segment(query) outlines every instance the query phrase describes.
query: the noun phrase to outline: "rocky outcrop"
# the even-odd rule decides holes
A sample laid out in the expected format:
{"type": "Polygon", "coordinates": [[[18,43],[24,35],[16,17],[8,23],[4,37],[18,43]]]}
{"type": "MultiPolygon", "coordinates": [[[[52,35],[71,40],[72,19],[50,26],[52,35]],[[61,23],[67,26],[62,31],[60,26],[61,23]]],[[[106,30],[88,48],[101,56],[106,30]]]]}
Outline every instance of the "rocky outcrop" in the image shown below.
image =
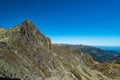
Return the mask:
{"type": "MultiPolygon", "coordinates": [[[[99,67],[100,66],[99,63],[95,62],[90,55],[87,54],[82,52],[82,51],[75,48],[72,49],[68,47],[63,47],[52,44],[49,38],[44,36],[42,33],[37,30],[31,21],[27,20],[25,20],[25,21],[11,29],[1,29],[0,27],[0,78],[3,79],[9,79],[32,80],[113,80],[112,76],[111,78],[107,75],[103,74],[99,67]]],[[[118,80],[120,79],[120,77],[113,78],[115,79],[118,80]]],[[[120,74],[116,75],[119,76],[119,75],[120,74]]]]}

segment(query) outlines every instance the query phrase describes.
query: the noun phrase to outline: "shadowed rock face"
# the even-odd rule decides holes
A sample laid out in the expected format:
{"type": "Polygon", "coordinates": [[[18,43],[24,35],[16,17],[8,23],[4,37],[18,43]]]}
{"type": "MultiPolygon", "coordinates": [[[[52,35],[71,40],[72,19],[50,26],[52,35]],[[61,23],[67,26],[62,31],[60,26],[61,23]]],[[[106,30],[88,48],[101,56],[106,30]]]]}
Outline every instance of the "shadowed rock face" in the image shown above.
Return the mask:
{"type": "MultiPolygon", "coordinates": [[[[102,71],[101,70],[100,66],[104,66],[98,63],[93,61],[92,57],[85,53],[83,55],[83,52],[78,50],[77,48],[73,48],[72,50],[67,47],[63,47],[57,46],[51,43],[50,39],[46,37],[40,32],[37,30],[32,22],[28,20],[25,20],[25,21],[11,29],[6,29],[0,28],[0,77],[2,77],[0,80],[2,79],[2,78],[7,80],[8,79],[15,80],[13,79],[28,80],[101,80],[113,80],[113,78],[107,75],[102,71]]],[[[116,74],[118,75],[114,77],[117,80],[119,80],[119,74],[116,74]]]]}

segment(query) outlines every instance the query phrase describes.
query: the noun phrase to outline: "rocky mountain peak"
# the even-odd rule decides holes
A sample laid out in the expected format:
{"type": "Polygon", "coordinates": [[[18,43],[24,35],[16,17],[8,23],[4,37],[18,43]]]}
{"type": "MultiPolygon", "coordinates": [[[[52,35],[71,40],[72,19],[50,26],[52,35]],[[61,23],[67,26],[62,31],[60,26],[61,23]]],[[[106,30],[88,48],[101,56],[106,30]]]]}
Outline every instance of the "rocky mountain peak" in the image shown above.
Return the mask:
{"type": "Polygon", "coordinates": [[[32,30],[37,30],[32,22],[28,20],[23,21],[20,25],[20,32],[24,35],[27,33],[34,31],[32,30]]]}
{"type": "Polygon", "coordinates": [[[27,19],[25,20],[20,24],[23,25],[31,27],[34,26],[32,22],[29,20],[27,19]]]}
{"type": "Polygon", "coordinates": [[[25,43],[27,46],[31,44],[33,46],[39,46],[47,48],[50,48],[48,47],[52,44],[51,43],[50,39],[43,35],[36,27],[30,20],[25,20],[18,26],[19,28],[19,32],[17,36],[20,35],[19,39],[20,38],[21,38],[23,43],[25,43]]]}

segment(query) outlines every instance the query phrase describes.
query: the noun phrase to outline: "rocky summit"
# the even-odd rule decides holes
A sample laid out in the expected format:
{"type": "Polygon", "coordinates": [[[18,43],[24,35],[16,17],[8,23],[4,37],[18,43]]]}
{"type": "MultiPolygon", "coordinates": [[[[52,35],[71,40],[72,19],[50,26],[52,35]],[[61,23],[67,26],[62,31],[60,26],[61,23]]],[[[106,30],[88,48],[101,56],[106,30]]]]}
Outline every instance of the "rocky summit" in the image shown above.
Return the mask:
{"type": "Polygon", "coordinates": [[[28,20],[24,20],[21,24],[18,25],[13,28],[9,29],[0,28],[0,80],[120,80],[120,65],[118,64],[110,63],[104,62],[106,63],[99,63],[93,60],[91,56],[88,54],[79,49],[75,48],[73,48],[63,47],[52,44],[50,39],[42,34],[43,33],[39,32],[32,22],[28,20]]]}

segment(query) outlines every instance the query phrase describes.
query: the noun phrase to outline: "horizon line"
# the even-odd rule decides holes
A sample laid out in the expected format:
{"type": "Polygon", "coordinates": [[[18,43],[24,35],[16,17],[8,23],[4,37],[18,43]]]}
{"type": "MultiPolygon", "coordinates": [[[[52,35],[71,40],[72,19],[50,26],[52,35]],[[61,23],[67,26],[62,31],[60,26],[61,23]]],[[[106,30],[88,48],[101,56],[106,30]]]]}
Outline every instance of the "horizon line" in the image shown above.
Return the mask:
{"type": "Polygon", "coordinates": [[[103,46],[115,47],[120,47],[120,45],[98,45],[86,44],[81,44],[77,43],[79,44],[73,43],[56,43],[52,42],[52,44],[58,44],[63,45],[61,44],[66,45],[78,45],[91,46],[102,46],[105,47],[103,46]]]}

